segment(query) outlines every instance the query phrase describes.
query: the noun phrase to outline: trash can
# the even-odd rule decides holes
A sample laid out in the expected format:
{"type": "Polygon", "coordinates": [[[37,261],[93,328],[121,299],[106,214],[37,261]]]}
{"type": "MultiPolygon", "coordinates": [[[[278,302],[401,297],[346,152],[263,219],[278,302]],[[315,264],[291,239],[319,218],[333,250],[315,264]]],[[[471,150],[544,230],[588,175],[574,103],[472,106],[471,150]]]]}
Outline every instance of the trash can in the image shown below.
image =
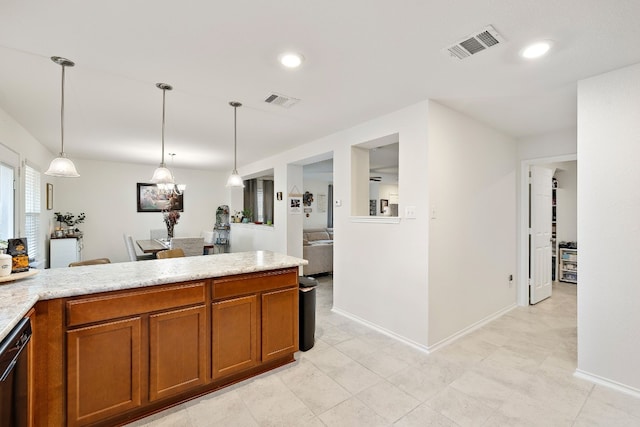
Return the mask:
{"type": "Polygon", "coordinates": [[[300,276],[299,281],[299,349],[302,351],[308,351],[314,346],[315,334],[315,318],[316,296],[316,287],[318,284],[317,280],[311,277],[300,276]]]}

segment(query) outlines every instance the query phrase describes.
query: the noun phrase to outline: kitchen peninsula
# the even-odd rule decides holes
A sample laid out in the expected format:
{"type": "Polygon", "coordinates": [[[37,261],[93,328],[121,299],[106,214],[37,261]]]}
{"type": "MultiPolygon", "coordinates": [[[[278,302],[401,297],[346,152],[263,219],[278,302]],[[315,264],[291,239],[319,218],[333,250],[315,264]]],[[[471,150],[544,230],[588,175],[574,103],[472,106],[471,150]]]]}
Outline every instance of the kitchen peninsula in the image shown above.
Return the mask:
{"type": "Polygon", "coordinates": [[[34,332],[30,350],[30,397],[31,415],[34,425],[118,425],[196,396],[201,395],[293,361],[298,345],[298,267],[307,263],[302,259],[265,251],[237,253],[45,270],[31,278],[0,287],[0,339],[23,317],[31,317],[34,332]]]}

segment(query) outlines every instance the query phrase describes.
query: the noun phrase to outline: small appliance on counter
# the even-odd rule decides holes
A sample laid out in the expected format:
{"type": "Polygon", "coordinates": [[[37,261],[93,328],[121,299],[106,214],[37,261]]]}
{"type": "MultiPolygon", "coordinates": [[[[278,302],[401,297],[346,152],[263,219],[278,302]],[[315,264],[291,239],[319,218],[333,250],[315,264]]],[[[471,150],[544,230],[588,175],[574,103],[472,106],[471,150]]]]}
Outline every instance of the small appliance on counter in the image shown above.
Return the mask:
{"type": "Polygon", "coordinates": [[[29,260],[27,246],[27,238],[16,238],[12,239],[8,239],[7,252],[12,258],[12,266],[11,273],[15,273],[24,272],[29,270],[29,260]]]}

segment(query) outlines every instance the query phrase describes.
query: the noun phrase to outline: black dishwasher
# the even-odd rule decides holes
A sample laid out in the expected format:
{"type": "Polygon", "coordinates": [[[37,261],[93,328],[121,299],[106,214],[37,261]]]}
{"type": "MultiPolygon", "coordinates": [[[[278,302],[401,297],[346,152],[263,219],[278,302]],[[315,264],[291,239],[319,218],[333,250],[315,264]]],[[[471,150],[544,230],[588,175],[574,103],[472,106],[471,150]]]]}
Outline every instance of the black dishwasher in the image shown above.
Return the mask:
{"type": "Polygon", "coordinates": [[[26,346],[30,339],[32,332],[30,320],[26,318],[20,321],[0,344],[0,426],[14,426],[19,427],[28,425],[28,371],[26,346]]]}

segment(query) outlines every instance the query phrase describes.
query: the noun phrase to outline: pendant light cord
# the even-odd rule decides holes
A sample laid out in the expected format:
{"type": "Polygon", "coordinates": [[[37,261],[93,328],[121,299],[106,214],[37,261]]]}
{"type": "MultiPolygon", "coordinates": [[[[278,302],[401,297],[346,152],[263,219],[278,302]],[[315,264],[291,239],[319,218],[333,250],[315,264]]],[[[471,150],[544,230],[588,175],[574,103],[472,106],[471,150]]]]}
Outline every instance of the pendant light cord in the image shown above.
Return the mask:
{"type": "Polygon", "coordinates": [[[234,106],[234,173],[237,173],[237,106],[234,106]]]}
{"type": "Polygon", "coordinates": [[[163,93],[163,98],[162,119],[162,135],[161,140],[162,144],[161,157],[161,162],[160,167],[165,167],[164,156],[165,147],[164,145],[165,123],[165,104],[166,88],[162,87],[163,93]]]}
{"type": "Polygon", "coordinates": [[[64,115],[65,93],[65,69],[66,67],[63,63],[62,68],[62,72],[61,95],[61,154],[60,152],[62,158],[64,155],[64,115]]]}

